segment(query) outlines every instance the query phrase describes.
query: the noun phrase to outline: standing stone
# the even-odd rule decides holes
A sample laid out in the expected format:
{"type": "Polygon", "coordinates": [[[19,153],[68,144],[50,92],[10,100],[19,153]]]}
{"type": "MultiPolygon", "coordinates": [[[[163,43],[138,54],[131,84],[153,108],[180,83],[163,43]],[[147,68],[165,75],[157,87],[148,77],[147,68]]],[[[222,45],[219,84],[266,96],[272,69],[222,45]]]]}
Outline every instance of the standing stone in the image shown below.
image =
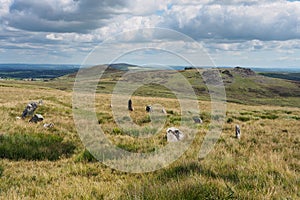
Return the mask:
{"type": "Polygon", "coordinates": [[[132,101],[133,100],[129,99],[128,104],[128,109],[129,111],[133,111],[134,110],[132,105],[132,101]]]}
{"type": "Polygon", "coordinates": [[[235,128],[235,134],[237,139],[240,139],[241,135],[241,131],[239,125],[236,125],[235,128]]]}
{"type": "Polygon", "coordinates": [[[151,105],[147,105],[146,108],[147,113],[148,112],[152,112],[152,106],[151,105]]]}
{"type": "Polygon", "coordinates": [[[23,119],[27,116],[32,115],[38,106],[39,105],[35,102],[32,102],[28,104],[27,105],[22,114],[22,119],[23,119]]]}
{"type": "Polygon", "coordinates": [[[183,140],[185,136],[184,135],[179,129],[172,127],[170,128],[168,128],[167,131],[167,141],[170,142],[177,142],[183,140]]]}
{"type": "Polygon", "coordinates": [[[165,109],[163,107],[161,111],[163,114],[167,114],[167,113],[165,109]]]}

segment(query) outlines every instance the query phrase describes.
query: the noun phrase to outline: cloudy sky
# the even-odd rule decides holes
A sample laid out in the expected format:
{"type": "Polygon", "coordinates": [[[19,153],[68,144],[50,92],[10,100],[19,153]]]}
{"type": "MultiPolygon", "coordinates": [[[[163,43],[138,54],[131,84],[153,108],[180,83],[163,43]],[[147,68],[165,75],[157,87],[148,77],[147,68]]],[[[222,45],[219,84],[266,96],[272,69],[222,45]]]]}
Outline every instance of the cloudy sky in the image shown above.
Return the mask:
{"type": "MultiPolygon", "coordinates": [[[[223,66],[276,67],[300,67],[300,1],[274,0],[130,0],[50,0],[46,1],[36,0],[0,0],[0,63],[64,63],[81,64],[93,49],[111,37],[133,30],[154,27],[165,28],[179,32],[192,39],[202,46],[216,65],[223,66]]],[[[105,57],[119,56],[125,44],[126,49],[135,49],[148,42],[133,34],[129,41],[120,40],[117,45],[112,45],[103,51],[97,62],[102,63],[108,62],[105,57]]],[[[136,64],[159,63],[159,59],[163,57],[161,53],[156,54],[142,51],[119,60],[136,64]]],[[[146,35],[150,38],[155,39],[151,47],[155,48],[154,42],[161,50],[167,45],[169,50],[182,45],[182,39],[168,34],[160,37],[157,32],[155,37],[146,35]]],[[[161,64],[182,64],[177,60],[170,57],[161,64]]],[[[187,51],[181,51],[180,56],[184,57],[193,54],[193,49],[189,47],[187,51]]],[[[194,60],[195,64],[202,65],[201,61],[194,60]]],[[[195,52],[194,58],[198,58],[195,52]]]]}

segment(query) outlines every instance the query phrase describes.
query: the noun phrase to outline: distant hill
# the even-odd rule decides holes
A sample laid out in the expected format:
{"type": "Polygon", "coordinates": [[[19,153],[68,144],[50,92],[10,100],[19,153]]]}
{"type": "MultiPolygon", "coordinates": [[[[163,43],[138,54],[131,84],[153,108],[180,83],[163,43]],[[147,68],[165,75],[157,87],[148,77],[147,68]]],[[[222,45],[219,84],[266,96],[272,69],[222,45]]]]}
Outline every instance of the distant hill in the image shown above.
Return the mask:
{"type": "Polygon", "coordinates": [[[282,73],[276,72],[278,73],[274,73],[268,72],[270,73],[260,73],[261,75],[269,77],[283,79],[295,81],[300,81],[300,73],[282,73]]]}
{"type": "Polygon", "coordinates": [[[29,78],[38,79],[50,79],[55,78],[66,75],[67,74],[73,73],[78,71],[79,67],[78,65],[61,65],[41,64],[0,64],[0,77],[3,78],[24,79],[31,79],[29,78]]]}
{"type": "MultiPolygon", "coordinates": [[[[289,106],[295,106],[300,107],[299,101],[300,95],[300,86],[299,73],[274,73],[268,72],[258,73],[251,69],[239,67],[232,68],[224,67],[220,68],[214,68],[214,70],[218,70],[222,77],[226,91],[227,101],[244,104],[263,104],[289,106]]],[[[97,93],[111,93],[114,89],[115,84],[120,80],[125,81],[122,77],[129,70],[135,70],[137,77],[144,77],[145,73],[141,70],[151,69],[152,73],[157,73],[157,76],[166,76],[163,81],[168,81],[175,85],[178,79],[176,71],[182,74],[191,84],[200,100],[210,100],[209,92],[202,78],[201,73],[206,69],[202,68],[195,69],[191,67],[177,68],[181,70],[162,70],[162,72],[168,72],[162,75],[157,72],[159,68],[144,67],[123,63],[118,63],[109,65],[100,65],[82,69],[88,72],[95,73],[99,72],[97,68],[101,68],[106,69],[99,82],[97,89],[97,93]]],[[[66,90],[72,90],[74,79],[78,71],[78,66],[53,66],[49,69],[45,66],[41,66],[35,65],[30,67],[17,65],[13,67],[9,66],[0,65],[0,77],[6,77],[18,79],[34,78],[49,79],[53,81],[46,83],[50,87],[66,90]]],[[[174,93],[161,85],[158,81],[156,84],[152,83],[144,86],[135,91],[135,95],[140,96],[150,96],[175,98],[174,93]]],[[[149,79],[149,83],[153,80],[149,79]]]]}
{"type": "MultiPolygon", "coordinates": [[[[234,68],[216,68],[213,70],[218,70],[222,77],[226,91],[227,101],[244,104],[260,104],[283,105],[300,106],[299,102],[300,94],[300,82],[281,79],[264,76],[248,68],[236,67],[234,68]]],[[[209,92],[202,78],[201,73],[204,69],[185,68],[187,69],[178,71],[190,82],[193,87],[195,92],[200,99],[205,100],[209,100],[210,98],[209,92]]],[[[102,93],[110,93],[113,89],[116,82],[120,80],[125,81],[122,77],[125,73],[124,68],[115,69],[115,66],[110,66],[100,80],[97,92],[102,93]]],[[[144,86],[135,91],[135,95],[142,96],[151,96],[175,98],[174,93],[162,86],[157,82],[156,84],[152,83],[144,86]]],[[[159,76],[165,76],[165,81],[176,83],[178,78],[174,69],[163,75],[154,70],[148,73],[155,73],[159,76]]],[[[145,77],[145,72],[137,70],[135,77],[145,77]]],[[[161,72],[165,72],[168,70],[164,70],[161,72]]]]}

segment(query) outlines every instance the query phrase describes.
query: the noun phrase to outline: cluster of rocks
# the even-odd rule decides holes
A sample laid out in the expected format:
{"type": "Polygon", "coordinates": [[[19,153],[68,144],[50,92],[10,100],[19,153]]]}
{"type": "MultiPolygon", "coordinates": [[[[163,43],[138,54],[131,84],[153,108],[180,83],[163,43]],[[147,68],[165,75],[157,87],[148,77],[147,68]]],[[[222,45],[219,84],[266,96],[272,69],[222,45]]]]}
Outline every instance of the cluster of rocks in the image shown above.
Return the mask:
{"type": "Polygon", "coordinates": [[[239,74],[244,77],[246,77],[255,76],[256,74],[254,71],[249,68],[243,68],[238,66],[236,67],[232,70],[235,70],[233,71],[239,74]]]}
{"type": "MultiPolygon", "coordinates": [[[[36,123],[41,122],[45,119],[44,118],[41,114],[34,114],[34,113],[38,107],[38,106],[43,105],[43,101],[41,100],[38,102],[32,102],[28,103],[22,113],[21,117],[17,117],[17,119],[24,119],[31,116],[30,120],[28,121],[31,123],[36,123]]],[[[54,124],[52,123],[48,124],[44,124],[44,128],[50,128],[54,127],[54,124]]]]}
{"type": "MultiPolygon", "coordinates": [[[[177,142],[182,141],[185,137],[184,133],[182,132],[178,129],[174,127],[170,127],[172,128],[168,128],[166,132],[167,141],[170,142],[177,142]]],[[[235,137],[238,139],[240,139],[241,135],[241,131],[239,125],[236,125],[235,128],[235,137]]],[[[202,124],[203,122],[203,121],[199,116],[195,116],[192,118],[195,124],[202,124]]],[[[134,110],[131,98],[130,100],[129,98],[128,105],[128,110],[130,111],[134,111],[134,110]]],[[[153,111],[153,107],[151,105],[147,105],[145,109],[145,111],[150,113],[151,112],[153,111]]],[[[162,112],[162,113],[167,114],[166,110],[163,107],[162,112]]],[[[246,71],[248,71],[247,68],[246,71]]],[[[243,70],[245,70],[244,68],[243,70]]],[[[226,71],[225,73],[227,73],[226,71]]]]}

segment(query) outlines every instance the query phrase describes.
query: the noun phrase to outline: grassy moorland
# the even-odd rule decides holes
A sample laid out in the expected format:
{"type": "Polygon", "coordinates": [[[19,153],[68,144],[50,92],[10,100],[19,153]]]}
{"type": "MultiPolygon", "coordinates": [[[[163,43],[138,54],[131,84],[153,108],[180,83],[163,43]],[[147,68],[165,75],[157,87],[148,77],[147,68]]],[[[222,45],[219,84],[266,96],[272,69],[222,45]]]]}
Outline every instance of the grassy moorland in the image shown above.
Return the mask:
{"type": "MultiPolygon", "coordinates": [[[[96,161],[84,148],[75,128],[72,111],[72,77],[66,76],[50,82],[0,81],[0,199],[164,199],[300,199],[300,169],[300,133],[299,83],[257,76],[234,70],[227,72],[222,71],[228,98],[226,121],[221,136],[212,152],[200,162],[197,158],[200,146],[207,132],[211,117],[209,95],[198,74],[194,70],[181,71],[190,81],[199,97],[199,105],[204,123],[197,127],[197,136],[190,148],[176,161],[167,167],[158,171],[141,174],[133,174],[116,171],[96,161]],[[17,120],[28,101],[36,101],[43,98],[44,104],[35,111],[45,117],[44,123],[55,123],[53,128],[45,129],[42,123],[32,124],[25,120],[17,120]],[[241,125],[242,135],[240,141],[234,138],[234,124],[241,125]]],[[[118,146],[132,152],[150,152],[166,144],[164,129],[147,141],[129,136],[115,124],[110,105],[110,92],[123,72],[106,74],[99,84],[96,96],[96,111],[99,124],[109,138],[118,146]]],[[[149,123],[149,117],[145,111],[145,105],[158,103],[165,107],[168,112],[165,127],[177,126],[180,121],[180,108],[170,92],[158,85],[146,85],[135,92],[133,99],[135,110],[131,115],[134,122],[146,128],[149,123]]]]}

